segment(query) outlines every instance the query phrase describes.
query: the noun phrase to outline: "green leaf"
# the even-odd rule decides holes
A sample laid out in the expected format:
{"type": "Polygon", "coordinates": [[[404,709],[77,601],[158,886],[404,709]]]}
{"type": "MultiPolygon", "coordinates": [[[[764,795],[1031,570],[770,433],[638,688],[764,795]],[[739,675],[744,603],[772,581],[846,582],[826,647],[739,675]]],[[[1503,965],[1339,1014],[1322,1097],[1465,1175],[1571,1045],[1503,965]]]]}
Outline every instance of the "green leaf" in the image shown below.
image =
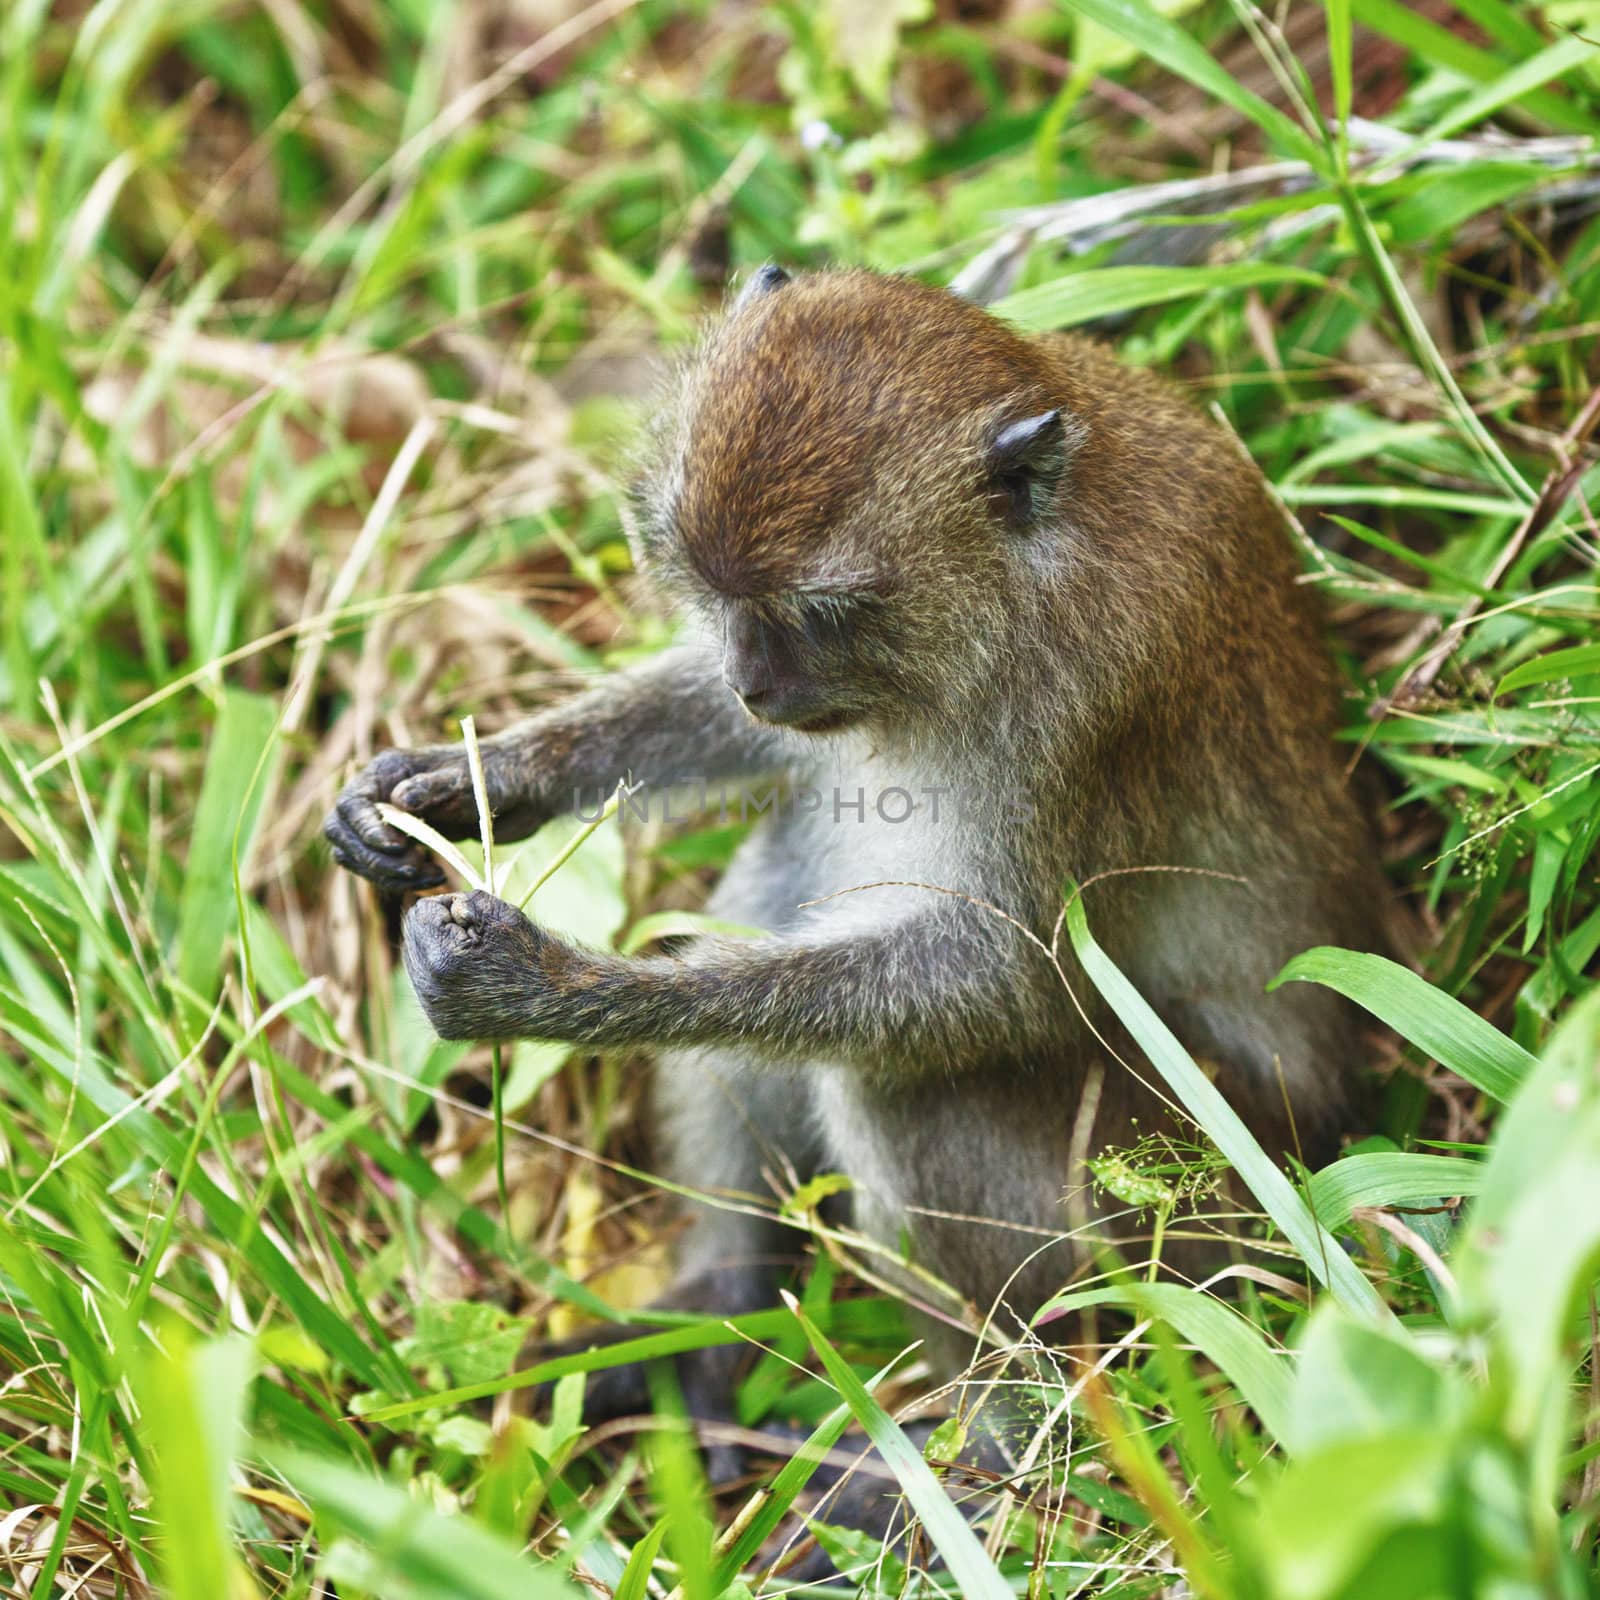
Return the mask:
{"type": "Polygon", "coordinates": [[[1385,211],[1384,220],[1393,238],[1401,244],[1426,245],[1428,241],[1449,235],[1463,223],[1550,180],[1551,169],[1531,163],[1482,161],[1471,162],[1455,169],[1426,169],[1419,178],[1395,187],[1406,191],[1385,211]]]}
{"type": "Polygon", "coordinates": [[[1436,1431],[1394,1431],[1378,1438],[1366,1437],[1341,1443],[1294,1463],[1265,1491],[1256,1524],[1257,1547],[1265,1560],[1272,1600],[1417,1600],[1417,1596],[1477,1595],[1486,1591],[1439,1583],[1448,1571],[1446,1541],[1437,1537],[1430,1541],[1422,1579],[1407,1565],[1391,1559],[1388,1576],[1355,1586],[1350,1580],[1371,1570],[1370,1559],[1401,1526],[1433,1527],[1443,1515],[1457,1441],[1436,1431]]]}
{"type": "Polygon", "coordinates": [[[1339,126],[1339,142],[1342,166],[1343,152],[1347,149],[1348,125],[1351,111],[1353,85],[1352,62],[1352,25],[1350,0],[1324,0],[1330,71],[1334,93],[1335,116],[1339,126]]]}
{"type": "Polygon", "coordinates": [[[614,1600],[647,1600],[649,1592],[648,1586],[655,1560],[666,1531],[666,1520],[662,1519],[657,1521],[645,1537],[634,1547],[620,1583],[616,1588],[614,1600]]]}
{"type": "MultiPolygon", "coordinates": [[[[1511,70],[1500,56],[1471,44],[1421,12],[1407,0],[1351,0],[1354,18],[1378,33],[1404,46],[1423,62],[1446,69],[1483,84],[1497,83],[1511,70]]],[[[1552,126],[1570,132],[1585,134],[1596,132],[1596,120],[1568,98],[1536,86],[1523,92],[1519,100],[1524,109],[1552,126]]]]}
{"type": "Polygon", "coordinates": [[[794,1501],[829,1452],[842,1436],[851,1419],[850,1407],[842,1405],[831,1412],[812,1432],[798,1450],[784,1464],[766,1488],[761,1506],[722,1555],[717,1566],[715,1583],[724,1589],[731,1584],[745,1563],[753,1558],[789,1511],[794,1501]]]}
{"type": "Polygon", "coordinates": [[[1015,1600],[1011,1585],[1002,1577],[962,1513],[943,1490],[919,1450],[875,1400],[855,1372],[791,1298],[790,1306],[830,1379],[895,1476],[933,1544],[943,1558],[964,1600],[1015,1600]]]}
{"type": "Polygon", "coordinates": [[[733,938],[759,938],[767,936],[765,930],[705,914],[681,910],[671,910],[642,917],[630,927],[618,947],[620,954],[633,954],[650,943],[669,938],[711,935],[733,938]]]}
{"type": "Polygon", "coordinates": [[[515,1546],[463,1515],[444,1517],[407,1491],[347,1465],[298,1452],[275,1449],[264,1453],[268,1463],[316,1513],[325,1543],[334,1528],[347,1531],[366,1544],[387,1592],[422,1595],[439,1600],[576,1600],[586,1592],[560,1577],[550,1563],[524,1560],[515,1546]]]}
{"type": "Polygon", "coordinates": [[[825,0],[825,9],[830,20],[833,52],[839,64],[848,72],[861,92],[877,106],[888,105],[891,73],[902,26],[923,21],[932,13],[932,0],[825,0]]]}
{"type": "Polygon", "coordinates": [[[1311,1319],[1299,1356],[1292,1392],[1290,1422],[1280,1439],[1293,1454],[1304,1454],[1351,1440],[1385,1435],[1393,1431],[1418,1432],[1451,1426],[1464,1408],[1464,1396],[1448,1371],[1426,1360],[1411,1337],[1352,1321],[1326,1303],[1311,1319]]]}
{"type": "MultiPolygon", "coordinates": [[[[1495,1134],[1471,1228],[1451,1259],[1459,1280],[1463,1315],[1485,1327],[1497,1350],[1499,1370],[1509,1395],[1508,1423],[1516,1435],[1553,1441],[1567,1409],[1573,1311],[1592,1284],[1595,1261],[1600,1255],[1600,1099],[1594,1064],[1600,1041],[1600,991],[1592,991],[1565,1017],[1535,1072],[1502,1117],[1495,1134]]],[[[1553,1474],[1552,1456],[1543,1456],[1544,1470],[1553,1474]]]]}
{"type": "Polygon", "coordinates": [[[1139,52],[1192,83],[1257,124],[1278,146],[1321,170],[1322,152],[1317,143],[1294,121],[1233,78],[1221,64],[1190,32],[1155,9],[1147,0],[1059,0],[1063,8],[1088,19],[1127,42],[1139,52]]]}
{"type": "Polygon", "coordinates": [[[683,1600],[715,1600],[713,1538],[708,1488],[673,1367],[666,1365],[649,1369],[652,1406],[662,1423],[646,1437],[652,1499],[662,1512],[668,1551],[679,1572],[683,1600]]]}
{"type": "Polygon", "coordinates": [[[1344,1157],[1321,1170],[1310,1180],[1309,1195],[1312,1208],[1324,1226],[1334,1230],[1346,1224],[1356,1208],[1434,1201],[1444,1197],[1476,1194],[1483,1188],[1484,1164],[1463,1158],[1405,1152],[1375,1152],[1344,1157]]]}
{"type": "Polygon", "coordinates": [[[1580,677],[1600,671],[1600,643],[1566,648],[1549,652],[1519,665],[1503,676],[1496,685],[1495,696],[1500,696],[1524,687],[1580,677]]]}
{"type": "Polygon", "coordinates": [[[990,308],[995,314],[1031,330],[1062,329],[1145,306],[1170,302],[1210,291],[1290,283],[1325,289],[1328,281],[1319,274],[1304,269],[1265,263],[1239,263],[1211,267],[1115,266],[1078,271],[1005,297],[990,308]]]}
{"type": "Polygon", "coordinates": [[[164,1331],[162,1352],[151,1355],[141,1386],[144,1412],[157,1471],[153,1502],[164,1535],[159,1542],[170,1600],[213,1600],[246,1592],[236,1580],[237,1561],[231,1545],[230,1520],[234,1466],[244,1441],[244,1410],[255,1361],[249,1340],[235,1335],[201,1345],[193,1344],[185,1326],[173,1320],[164,1331]]]}
{"type": "Polygon", "coordinates": [[[1424,1052],[1480,1090],[1498,1100],[1508,1100],[1533,1069],[1536,1059],[1472,1011],[1400,964],[1374,954],[1320,946],[1293,959],[1268,988],[1292,981],[1310,981],[1324,984],[1366,1008],[1424,1052]]]}
{"type": "Polygon", "coordinates": [[[392,1404],[363,1413],[369,1422],[391,1422],[420,1412],[463,1404],[499,1393],[543,1383],[573,1373],[598,1371],[698,1349],[774,1337],[793,1328],[787,1312],[775,1309],[736,1316],[698,1319],[691,1323],[632,1339],[605,1344],[590,1350],[551,1358],[492,1381],[475,1383],[392,1404]]]}
{"type": "Polygon", "coordinates": [[[1093,1289],[1068,1291],[1051,1299],[1033,1318],[1034,1327],[1089,1306],[1123,1305],[1142,1316],[1167,1322],[1185,1340],[1194,1345],[1228,1378],[1274,1438],[1286,1439],[1290,1425],[1290,1363],[1286,1354],[1273,1349],[1259,1329],[1217,1298],[1180,1284],[1131,1282],[1093,1289]]]}
{"type": "Polygon", "coordinates": [[[1548,82],[1589,62],[1598,47],[1579,35],[1569,34],[1478,87],[1416,138],[1413,144],[1385,160],[1383,166],[1403,161],[1426,146],[1479,123],[1507,104],[1519,101],[1548,82]]]}
{"type": "Polygon", "coordinates": [[[1391,1316],[1383,1301],[1328,1231],[1320,1227],[1283,1172],[1269,1158],[1236,1113],[1146,1001],[1090,936],[1081,896],[1073,890],[1067,902],[1065,923],[1075,952],[1091,982],[1126,1027],[1177,1098],[1223,1154],[1311,1271],[1353,1315],[1385,1323],[1391,1316]]]}
{"type": "Polygon", "coordinates": [[[222,976],[221,956],[224,944],[236,921],[234,878],[235,841],[240,862],[247,853],[262,792],[263,755],[276,740],[277,705],[264,698],[233,689],[224,699],[210,744],[203,783],[192,826],[180,905],[176,964],[180,979],[207,1001],[218,993],[222,976]]]}
{"type": "Polygon", "coordinates": [[[415,1334],[400,1344],[398,1353],[412,1366],[439,1364],[453,1384],[470,1384],[495,1380],[510,1371],[530,1332],[530,1324],[491,1303],[456,1300],[428,1301],[418,1308],[415,1334]]]}

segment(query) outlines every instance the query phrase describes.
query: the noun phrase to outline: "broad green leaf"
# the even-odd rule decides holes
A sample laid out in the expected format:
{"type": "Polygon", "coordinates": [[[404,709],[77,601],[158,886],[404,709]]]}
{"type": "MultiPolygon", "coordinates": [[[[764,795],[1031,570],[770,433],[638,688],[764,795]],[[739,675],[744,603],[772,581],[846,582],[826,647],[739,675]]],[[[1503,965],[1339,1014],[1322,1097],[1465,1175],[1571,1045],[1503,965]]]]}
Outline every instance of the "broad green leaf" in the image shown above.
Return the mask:
{"type": "Polygon", "coordinates": [[[1268,988],[1292,981],[1322,982],[1367,1009],[1431,1057],[1494,1099],[1508,1100],[1533,1069],[1534,1058],[1470,1009],[1398,963],[1374,954],[1320,946],[1293,959],[1268,988]]]}
{"type": "Polygon", "coordinates": [[[480,1301],[443,1300],[426,1302],[418,1308],[415,1334],[397,1345],[398,1352],[410,1366],[438,1364],[452,1383],[463,1384],[492,1381],[510,1370],[529,1337],[531,1325],[494,1304],[480,1301]]]}
{"type": "Polygon", "coordinates": [[[1411,1336],[1353,1321],[1326,1302],[1312,1317],[1298,1356],[1291,1393],[1289,1424],[1280,1438],[1292,1454],[1301,1455],[1347,1441],[1399,1432],[1451,1427],[1466,1406],[1461,1384],[1445,1369],[1427,1360],[1411,1336]]]}
{"type": "Polygon", "coordinates": [[[173,1320],[163,1334],[163,1351],[152,1351],[141,1385],[142,1406],[157,1471],[153,1502],[163,1534],[160,1544],[170,1600],[242,1600],[253,1591],[240,1572],[231,1537],[232,1484],[236,1461],[245,1442],[244,1413],[255,1361],[248,1339],[235,1335],[205,1344],[193,1344],[185,1326],[173,1320]]]}
{"type": "Polygon", "coordinates": [[[1017,292],[997,302],[991,309],[997,315],[1030,330],[1061,329],[1147,306],[1165,303],[1212,291],[1281,284],[1326,288],[1326,278],[1304,269],[1264,263],[1240,263],[1220,266],[1171,267],[1165,266],[1113,266],[1072,272],[1048,283],[1017,292]]]}
{"type": "Polygon", "coordinates": [[[714,935],[732,938],[761,938],[766,936],[766,930],[700,913],[685,911],[666,911],[641,918],[630,927],[618,947],[620,954],[633,954],[649,943],[669,938],[703,935],[714,935]]]}
{"type": "Polygon", "coordinates": [[[1572,1313],[1592,1282],[1595,1260],[1600,1257],[1600,1089],[1595,1072],[1596,1049],[1600,1042],[1600,992],[1591,992],[1563,1020],[1536,1070],[1506,1110],[1496,1130],[1469,1232],[1451,1259],[1459,1277],[1463,1315],[1484,1324],[1497,1347],[1510,1395],[1509,1426],[1521,1437],[1543,1436],[1549,1449],[1568,1402],[1572,1313]]]}
{"type": "Polygon", "coordinates": [[[559,1041],[519,1040],[512,1045],[502,1096],[503,1113],[508,1117],[524,1109],[543,1085],[553,1077],[573,1054],[573,1046],[559,1041]]]}
{"type": "Polygon", "coordinates": [[[1479,1193],[1484,1180],[1484,1164],[1463,1158],[1410,1152],[1375,1152],[1344,1157],[1316,1173],[1310,1181],[1309,1196],[1313,1211],[1324,1226],[1335,1230],[1348,1222],[1355,1208],[1408,1204],[1479,1193]]]}
{"type": "Polygon", "coordinates": [[[1522,663],[1504,675],[1495,686],[1495,697],[1529,686],[1561,681],[1600,672],[1600,643],[1570,647],[1549,652],[1522,663]]]}
{"type": "MultiPolygon", "coordinates": [[[[530,918],[542,927],[597,948],[609,948],[626,920],[627,904],[623,888],[624,855],[621,826],[610,820],[592,833],[534,894],[525,908],[530,918]]],[[[526,842],[496,852],[496,869],[499,896],[514,905],[522,904],[524,897],[585,827],[572,816],[557,817],[526,842]]],[[[462,850],[476,866],[482,854],[469,840],[462,850]]]]}
{"type": "Polygon", "coordinates": [[[1454,1469],[1459,1470],[1455,1439],[1436,1430],[1394,1430],[1384,1435],[1347,1440],[1293,1462],[1264,1492],[1256,1524],[1257,1547],[1265,1561],[1272,1600],[1418,1600],[1419,1596],[1478,1595],[1484,1590],[1448,1587],[1443,1581],[1451,1570],[1449,1542],[1436,1534],[1421,1553],[1421,1572],[1416,1571],[1417,1551],[1396,1552],[1365,1584],[1352,1581],[1370,1572],[1369,1562],[1402,1527],[1436,1528],[1443,1514],[1454,1469]]]}
{"type": "Polygon", "coordinates": [[[1088,977],[1154,1065],[1174,1095],[1231,1164],[1270,1217],[1301,1256],[1308,1270],[1328,1287],[1353,1316],[1386,1323],[1391,1313],[1330,1233],[1318,1224],[1283,1172],[1273,1163],[1236,1113],[1146,1001],[1090,936],[1080,894],[1070,890],[1065,923],[1075,952],[1088,977]]]}

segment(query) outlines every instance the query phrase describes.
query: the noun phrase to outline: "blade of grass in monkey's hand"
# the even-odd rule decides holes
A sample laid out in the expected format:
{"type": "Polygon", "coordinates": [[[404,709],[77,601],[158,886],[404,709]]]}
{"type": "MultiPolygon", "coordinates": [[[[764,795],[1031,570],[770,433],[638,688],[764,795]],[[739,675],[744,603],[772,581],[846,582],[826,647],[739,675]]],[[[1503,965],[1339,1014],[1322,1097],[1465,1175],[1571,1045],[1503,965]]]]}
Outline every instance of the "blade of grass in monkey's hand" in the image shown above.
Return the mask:
{"type": "Polygon", "coordinates": [[[487,887],[480,875],[453,843],[420,818],[387,802],[378,802],[377,809],[382,820],[437,855],[474,889],[487,887]]]}

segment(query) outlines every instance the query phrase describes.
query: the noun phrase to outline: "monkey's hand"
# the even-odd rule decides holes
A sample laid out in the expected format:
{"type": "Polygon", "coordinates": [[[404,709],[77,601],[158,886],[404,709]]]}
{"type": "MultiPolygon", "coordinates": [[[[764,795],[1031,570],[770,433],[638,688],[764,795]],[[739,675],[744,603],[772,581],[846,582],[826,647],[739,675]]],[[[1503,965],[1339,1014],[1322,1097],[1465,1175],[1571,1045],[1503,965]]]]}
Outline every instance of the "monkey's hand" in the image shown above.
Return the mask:
{"type": "MultiPolygon", "coordinates": [[[[392,893],[444,884],[445,875],[419,844],[384,823],[377,806],[385,801],[413,814],[451,840],[478,836],[479,822],[465,750],[460,745],[384,751],[346,787],[323,826],[336,862],[392,893]]],[[[526,763],[515,750],[486,740],[482,747],[486,788],[499,839],[525,838],[549,817],[526,783],[526,763]]]]}
{"type": "Polygon", "coordinates": [[[533,1036],[557,1037],[560,997],[569,983],[580,983],[584,953],[536,927],[519,909],[482,891],[425,898],[411,907],[403,922],[403,957],[415,991],[435,1031],[444,1039],[502,1039],[533,1036]]]}

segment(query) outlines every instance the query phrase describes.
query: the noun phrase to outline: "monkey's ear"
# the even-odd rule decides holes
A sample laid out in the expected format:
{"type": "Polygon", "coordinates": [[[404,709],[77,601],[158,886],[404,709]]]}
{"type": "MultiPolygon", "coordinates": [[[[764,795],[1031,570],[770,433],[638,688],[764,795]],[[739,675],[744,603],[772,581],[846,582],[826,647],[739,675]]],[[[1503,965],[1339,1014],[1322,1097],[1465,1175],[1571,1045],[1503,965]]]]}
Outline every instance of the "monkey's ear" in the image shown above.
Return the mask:
{"type": "Polygon", "coordinates": [[[741,309],[751,301],[765,296],[791,281],[790,274],[777,265],[769,263],[759,268],[741,290],[735,302],[735,309],[741,309]]]}
{"type": "Polygon", "coordinates": [[[1063,473],[1069,452],[1069,432],[1059,409],[1053,409],[1040,414],[1000,425],[988,443],[985,461],[989,480],[991,504],[1008,525],[1020,531],[1030,527],[1044,510],[1063,473]]]}

